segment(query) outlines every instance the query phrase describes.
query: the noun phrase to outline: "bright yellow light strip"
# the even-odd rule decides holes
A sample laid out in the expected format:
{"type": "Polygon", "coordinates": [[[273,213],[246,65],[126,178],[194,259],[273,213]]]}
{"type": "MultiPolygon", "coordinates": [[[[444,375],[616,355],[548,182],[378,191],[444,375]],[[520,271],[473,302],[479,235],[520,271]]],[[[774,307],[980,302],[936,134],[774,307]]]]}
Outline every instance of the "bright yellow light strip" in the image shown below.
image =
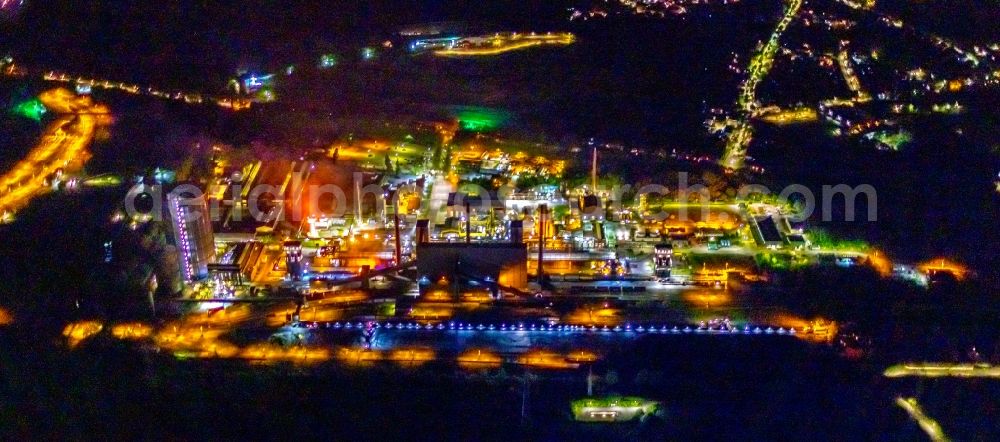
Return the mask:
{"type": "Polygon", "coordinates": [[[520,364],[540,368],[562,369],[575,368],[579,365],[568,361],[563,356],[545,351],[540,350],[530,352],[521,356],[516,360],[520,364]]]}
{"type": "Polygon", "coordinates": [[[380,352],[371,349],[357,348],[345,348],[347,347],[339,349],[337,353],[337,358],[344,362],[351,363],[356,363],[376,361],[380,360],[384,357],[380,352]]]}
{"type": "Polygon", "coordinates": [[[944,433],[939,423],[925,414],[915,398],[907,398],[897,397],[895,401],[897,405],[904,409],[918,424],[921,428],[929,437],[932,442],[945,442],[950,440],[944,433]]]}
{"type": "Polygon", "coordinates": [[[526,37],[522,41],[512,42],[505,42],[500,46],[492,48],[466,48],[444,49],[435,51],[434,54],[440,56],[483,56],[496,55],[504,53],[548,44],[559,45],[568,45],[575,42],[575,37],[571,34],[562,34],[558,36],[526,37]]]}
{"type": "Polygon", "coordinates": [[[1000,378],[1000,366],[993,366],[985,364],[956,364],[934,363],[925,363],[923,364],[903,364],[891,366],[884,371],[883,375],[890,378],[905,377],[950,377],[973,378],[1000,378]]]}
{"type": "Polygon", "coordinates": [[[435,359],[436,357],[434,350],[427,348],[405,348],[395,350],[389,353],[387,359],[391,360],[402,365],[418,365],[435,359]]]}
{"type": "Polygon", "coordinates": [[[270,344],[255,344],[246,348],[240,352],[240,357],[244,359],[265,362],[279,362],[312,363],[321,362],[329,359],[330,355],[328,349],[300,346],[286,347],[270,344]]]}
{"type": "Polygon", "coordinates": [[[787,124],[816,121],[818,118],[818,114],[815,109],[809,108],[799,108],[795,109],[784,110],[764,115],[760,118],[764,121],[773,124],[787,124]]]}

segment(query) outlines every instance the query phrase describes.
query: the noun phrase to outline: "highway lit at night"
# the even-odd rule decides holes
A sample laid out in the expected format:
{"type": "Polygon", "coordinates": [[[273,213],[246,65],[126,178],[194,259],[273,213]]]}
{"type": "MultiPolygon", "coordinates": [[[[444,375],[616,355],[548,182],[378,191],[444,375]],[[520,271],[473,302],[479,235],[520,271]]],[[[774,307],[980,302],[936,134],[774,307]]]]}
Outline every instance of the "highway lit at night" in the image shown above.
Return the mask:
{"type": "Polygon", "coordinates": [[[901,397],[896,399],[896,404],[908,413],[912,419],[916,421],[932,442],[943,442],[951,440],[945,434],[938,422],[926,415],[915,398],[903,398],[901,397]]]}
{"type": "Polygon", "coordinates": [[[50,124],[39,143],[24,159],[17,163],[6,173],[0,177],[0,211],[6,218],[27,204],[32,198],[47,191],[49,187],[45,182],[52,176],[59,173],[70,175],[80,170],[90,156],[87,150],[98,128],[111,122],[108,109],[104,105],[92,103],[88,97],[79,97],[64,89],[54,89],[41,94],[39,98],[45,107],[60,115],[50,124]]]}

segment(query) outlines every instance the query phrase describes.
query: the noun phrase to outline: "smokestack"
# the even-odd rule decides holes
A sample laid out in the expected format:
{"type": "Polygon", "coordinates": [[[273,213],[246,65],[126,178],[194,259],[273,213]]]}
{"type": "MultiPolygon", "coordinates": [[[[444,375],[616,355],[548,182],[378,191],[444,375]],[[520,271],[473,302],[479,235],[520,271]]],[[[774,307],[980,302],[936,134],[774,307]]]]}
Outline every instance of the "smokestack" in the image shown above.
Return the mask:
{"type": "Polygon", "coordinates": [[[466,219],[465,234],[466,232],[466,242],[467,244],[471,242],[471,223],[470,204],[467,199],[464,204],[466,219]]]}
{"type": "Polygon", "coordinates": [[[397,266],[402,264],[401,255],[400,223],[398,211],[398,201],[395,205],[394,216],[394,227],[395,263],[397,266]]]}
{"type": "Polygon", "coordinates": [[[511,220],[508,231],[510,237],[510,241],[515,244],[519,244],[523,243],[523,220],[511,220]]]}
{"type": "Polygon", "coordinates": [[[591,179],[592,191],[596,196],[597,192],[597,173],[598,169],[597,160],[597,146],[593,146],[592,157],[591,179]]]}
{"type": "Polygon", "coordinates": [[[416,243],[420,244],[429,242],[429,220],[425,219],[422,219],[417,221],[415,229],[415,237],[416,243]]]}
{"type": "Polygon", "coordinates": [[[355,194],[355,217],[354,224],[360,226],[361,224],[361,186],[360,177],[358,173],[354,174],[355,194]]]}
{"type": "Polygon", "coordinates": [[[546,221],[545,220],[547,212],[547,205],[541,204],[539,207],[539,218],[538,222],[539,242],[537,277],[539,282],[543,281],[544,275],[543,266],[543,262],[545,238],[546,233],[545,230],[546,221]]]}

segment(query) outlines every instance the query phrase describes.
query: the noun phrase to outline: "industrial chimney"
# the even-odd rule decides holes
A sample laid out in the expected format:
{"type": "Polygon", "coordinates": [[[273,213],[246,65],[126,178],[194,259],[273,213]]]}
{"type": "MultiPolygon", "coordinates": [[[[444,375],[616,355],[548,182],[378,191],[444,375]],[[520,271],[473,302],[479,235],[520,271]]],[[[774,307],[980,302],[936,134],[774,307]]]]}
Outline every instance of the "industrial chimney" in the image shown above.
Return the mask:
{"type": "Polygon", "coordinates": [[[508,232],[510,241],[515,244],[519,244],[523,243],[523,220],[511,220],[509,226],[508,232]]]}
{"type": "Polygon", "coordinates": [[[417,244],[428,243],[429,241],[429,220],[425,219],[422,219],[417,221],[415,229],[415,239],[417,244]]]}

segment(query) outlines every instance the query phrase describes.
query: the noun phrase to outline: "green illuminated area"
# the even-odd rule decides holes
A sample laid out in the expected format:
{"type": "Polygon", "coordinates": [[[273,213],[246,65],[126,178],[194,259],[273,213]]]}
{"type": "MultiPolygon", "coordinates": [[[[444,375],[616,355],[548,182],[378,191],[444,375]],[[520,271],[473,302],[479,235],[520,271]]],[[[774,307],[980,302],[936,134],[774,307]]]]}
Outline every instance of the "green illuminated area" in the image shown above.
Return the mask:
{"type": "Polygon", "coordinates": [[[255,95],[257,99],[262,102],[272,102],[276,100],[276,96],[272,87],[266,86],[260,89],[255,95]]]}
{"type": "Polygon", "coordinates": [[[463,130],[480,132],[497,130],[505,124],[509,118],[507,114],[499,110],[481,107],[473,107],[459,107],[455,109],[455,116],[463,130]]]}
{"type": "Polygon", "coordinates": [[[872,246],[863,240],[839,238],[822,229],[815,228],[808,230],[807,235],[812,245],[822,250],[837,251],[849,251],[862,252],[870,250],[872,246]]]}
{"type": "Polygon", "coordinates": [[[909,132],[902,130],[897,131],[879,131],[868,134],[866,137],[879,143],[889,149],[896,151],[900,150],[905,145],[912,141],[912,136],[909,132]]]}
{"type": "Polygon", "coordinates": [[[654,414],[658,409],[661,403],[639,397],[605,397],[603,398],[591,398],[579,399],[571,402],[571,409],[575,419],[579,421],[598,421],[615,422],[630,421],[645,415],[654,414]]]}
{"type": "Polygon", "coordinates": [[[85,185],[95,187],[112,187],[120,185],[122,183],[122,179],[120,177],[112,175],[104,175],[85,180],[84,183],[85,185]]]}
{"type": "Polygon", "coordinates": [[[810,265],[810,261],[808,257],[790,252],[778,251],[769,251],[756,254],[754,257],[755,263],[759,268],[771,270],[788,270],[796,268],[801,268],[810,265]]]}
{"type": "Polygon", "coordinates": [[[13,114],[17,115],[37,121],[41,121],[42,116],[48,111],[43,104],[36,98],[34,98],[17,104],[12,110],[13,114]]]}
{"type": "Polygon", "coordinates": [[[327,69],[336,66],[337,62],[338,62],[336,54],[323,54],[320,58],[319,63],[319,67],[323,69],[327,69]]]}

